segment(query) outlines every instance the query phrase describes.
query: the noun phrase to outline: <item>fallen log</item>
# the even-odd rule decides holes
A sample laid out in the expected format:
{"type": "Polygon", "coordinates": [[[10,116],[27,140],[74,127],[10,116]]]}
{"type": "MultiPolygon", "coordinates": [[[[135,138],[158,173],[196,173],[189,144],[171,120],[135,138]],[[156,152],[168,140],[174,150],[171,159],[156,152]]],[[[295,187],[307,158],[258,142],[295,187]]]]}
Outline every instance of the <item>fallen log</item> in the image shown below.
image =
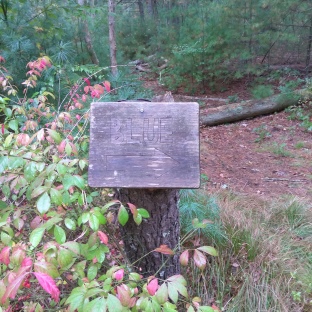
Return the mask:
{"type": "Polygon", "coordinates": [[[300,98],[305,98],[307,94],[307,90],[303,89],[292,93],[275,95],[271,97],[259,100],[250,100],[239,103],[229,104],[216,107],[212,108],[208,108],[204,115],[201,116],[200,120],[202,126],[214,126],[227,123],[235,122],[246,119],[253,118],[258,116],[270,114],[276,112],[281,111],[290,106],[293,106],[298,104],[300,98]]]}

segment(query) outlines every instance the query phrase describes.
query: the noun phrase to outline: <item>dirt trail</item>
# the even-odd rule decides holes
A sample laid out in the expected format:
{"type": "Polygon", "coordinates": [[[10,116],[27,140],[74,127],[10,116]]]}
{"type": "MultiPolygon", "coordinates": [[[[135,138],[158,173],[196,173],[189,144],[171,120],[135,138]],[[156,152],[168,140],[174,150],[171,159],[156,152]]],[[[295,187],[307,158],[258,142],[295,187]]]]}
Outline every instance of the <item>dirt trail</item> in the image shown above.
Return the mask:
{"type": "MultiPolygon", "coordinates": [[[[312,198],[312,134],[301,127],[299,121],[289,120],[289,114],[283,112],[260,117],[231,124],[204,128],[200,128],[201,174],[206,188],[213,190],[220,188],[229,189],[239,193],[271,197],[283,195],[293,195],[312,198]]],[[[244,83],[234,85],[225,92],[205,94],[205,96],[223,99],[228,99],[235,95],[239,96],[240,101],[251,98],[244,83]]],[[[150,81],[145,85],[157,94],[164,94],[164,89],[155,82],[150,81]]],[[[201,103],[201,113],[205,114],[205,108],[219,105],[225,102],[212,100],[201,103]]],[[[176,100],[180,100],[179,94],[173,94],[176,100]]]]}

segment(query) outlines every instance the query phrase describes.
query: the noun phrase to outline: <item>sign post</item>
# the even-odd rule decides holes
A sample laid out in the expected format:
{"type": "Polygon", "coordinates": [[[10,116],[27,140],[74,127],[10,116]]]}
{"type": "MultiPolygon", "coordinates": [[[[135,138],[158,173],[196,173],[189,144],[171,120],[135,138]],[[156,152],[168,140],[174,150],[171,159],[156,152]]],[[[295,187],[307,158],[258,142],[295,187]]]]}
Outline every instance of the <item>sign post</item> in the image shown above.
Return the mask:
{"type": "MultiPolygon", "coordinates": [[[[199,104],[192,102],[112,102],[106,103],[98,102],[92,104],[91,111],[89,170],[89,185],[95,187],[107,187],[118,188],[117,198],[121,201],[130,203],[148,210],[151,217],[138,226],[131,220],[121,229],[127,255],[131,263],[135,261],[161,245],[165,245],[173,249],[178,245],[180,232],[178,208],[178,188],[198,188],[200,184],[199,145],[199,104]]],[[[164,278],[179,272],[178,254],[170,259],[156,253],[151,253],[136,264],[145,276],[151,275],[158,271],[159,277],[164,278]]]]}

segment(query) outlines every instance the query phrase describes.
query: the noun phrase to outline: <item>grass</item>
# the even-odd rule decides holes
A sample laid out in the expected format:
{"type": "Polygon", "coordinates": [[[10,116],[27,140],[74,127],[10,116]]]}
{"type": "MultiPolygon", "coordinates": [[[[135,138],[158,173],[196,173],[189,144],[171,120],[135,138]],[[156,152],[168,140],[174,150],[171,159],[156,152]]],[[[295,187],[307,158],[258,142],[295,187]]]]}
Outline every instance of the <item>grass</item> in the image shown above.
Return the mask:
{"type": "Polygon", "coordinates": [[[305,148],[305,142],[300,141],[298,142],[294,145],[294,148],[299,149],[305,148]]]}
{"type": "Polygon", "coordinates": [[[281,143],[273,142],[273,144],[269,143],[264,145],[258,150],[262,151],[266,151],[271,152],[276,155],[280,157],[294,157],[296,156],[287,149],[287,144],[285,143],[281,143]]]}
{"type": "MultiPolygon", "coordinates": [[[[202,203],[206,203],[199,211],[200,215],[212,213],[201,209],[205,206],[207,211],[216,205],[213,209],[213,216],[217,223],[218,232],[214,227],[210,229],[216,235],[206,235],[202,232],[203,238],[219,250],[219,256],[211,259],[208,267],[202,272],[195,268],[188,268],[189,275],[189,282],[194,296],[199,294],[205,303],[217,305],[222,311],[235,312],[249,312],[253,311],[266,312],[305,312],[312,311],[312,215],[311,204],[295,197],[282,197],[274,201],[267,201],[257,198],[238,196],[227,191],[213,195],[199,191],[202,203]],[[224,238],[216,241],[215,236],[224,238]],[[213,203],[211,207],[209,203],[213,203]]],[[[198,199],[195,190],[193,194],[189,193],[188,202],[198,199]]],[[[181,220],[183,220],[186,209],[181,209],[181,220]]],[[[192,216],[197,215],[195,205],[192,210],[192,216]]],[[[180,222],[184,227],[186,222],[180,222]]]]}

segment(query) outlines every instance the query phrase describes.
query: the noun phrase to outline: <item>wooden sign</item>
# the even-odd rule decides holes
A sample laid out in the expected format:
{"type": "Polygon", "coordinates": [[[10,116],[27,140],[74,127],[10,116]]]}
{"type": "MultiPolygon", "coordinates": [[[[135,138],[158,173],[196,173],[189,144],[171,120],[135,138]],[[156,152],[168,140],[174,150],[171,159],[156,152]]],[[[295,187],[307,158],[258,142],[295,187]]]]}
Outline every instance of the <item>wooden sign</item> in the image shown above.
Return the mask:
{"type": "Polygon", "coordinates": [[[95,187],[144,188],[198,188],[200,183],[199,150],[199,104],[193,103],[163,102],[159,103],[153,102],[97,102],[91,104],[90,148],[89,157],[89,185],[95,187]]]}

